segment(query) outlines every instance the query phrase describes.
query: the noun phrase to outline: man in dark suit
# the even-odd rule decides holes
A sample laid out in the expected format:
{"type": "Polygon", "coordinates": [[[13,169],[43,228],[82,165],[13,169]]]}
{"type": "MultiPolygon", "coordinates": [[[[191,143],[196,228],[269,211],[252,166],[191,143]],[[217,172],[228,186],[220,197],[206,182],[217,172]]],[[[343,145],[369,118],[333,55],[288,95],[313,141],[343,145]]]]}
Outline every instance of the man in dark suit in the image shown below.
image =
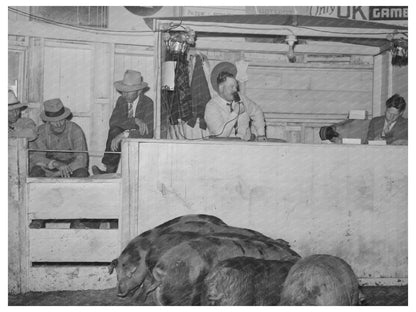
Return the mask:
{"type": "Polygon", "coordinates": [[[408,120],[402,117],[403,114],[406,108],[406,103],[403,97],[397,94],[395,94],[386,101],[386,110],[385,115],[373,118],[369,125],[366,141],[367,144],[369,140],[385,140],[387,144],[398,145],[407,145],[408,141],[408,120]]]}
{"type": "MultiPolygon", "coordinates": [[[[110,118],[109,125],[110,126],[105,151],[110,152],[121,151],[121,140],[124,138],[153,138],[153,111],[154,113],[153,101],[142,92],[149,86],[144,82],[140,72],[132,70],[126,70],[123,80],[114,82],[114,86],[121,95],[118,99],[115,107],[110,118]]],[[[94,175],[106,173],[113,173],[117,171],[120,158],[120,153],[105,153],[102,159],[102,163],[106,166],[106,170],[102,170],[97,166],[92,166],[92,170],[94,175]]]]}

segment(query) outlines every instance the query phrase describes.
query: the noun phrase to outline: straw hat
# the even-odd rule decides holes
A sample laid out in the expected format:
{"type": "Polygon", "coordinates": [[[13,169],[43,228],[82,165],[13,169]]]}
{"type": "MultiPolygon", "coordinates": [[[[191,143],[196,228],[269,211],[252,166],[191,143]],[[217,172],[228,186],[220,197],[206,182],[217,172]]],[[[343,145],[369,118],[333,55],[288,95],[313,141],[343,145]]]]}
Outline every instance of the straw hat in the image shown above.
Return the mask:
{"type": "Polygon", "coordinates": [[[26,104],[20,103],[17,98],[13,91],[12,90],[8,90],[8,110],[12,110],[22,108],[24,107],[25,109],[28,105],[26,104]]]}
{"type": "Polygon", "coordinates": [[[145,82],[143,82],[143,78],[140,72],[132,70],[127,70],[124,75],[124,76],[123,80],[114,82],[114,86],[118,91],[125,92],[129,92],[143,89],[147,87],[149,85],[145,82]]]}
{"type": "Polygon", "coordinates": [[[41,112],[40,117],[45,121],[58,121],[67,118],[71,113],[70,109],[64,106],[62,102],[59,98],[54,98],[56,99],[51,99],[44,102],[44,111],[41,112]]]}
{"type": "Polygon", "coordinates": [[[217,92],[218,92],[219,88],[218,89],[217,79],[218,75],[223,71],[231,73],[235,77],[237,73],[237,69],[235,65],[229,62],[220,62],[215,66],[211,72],[211,76],[210,76],[212,88],[217,92]]]}

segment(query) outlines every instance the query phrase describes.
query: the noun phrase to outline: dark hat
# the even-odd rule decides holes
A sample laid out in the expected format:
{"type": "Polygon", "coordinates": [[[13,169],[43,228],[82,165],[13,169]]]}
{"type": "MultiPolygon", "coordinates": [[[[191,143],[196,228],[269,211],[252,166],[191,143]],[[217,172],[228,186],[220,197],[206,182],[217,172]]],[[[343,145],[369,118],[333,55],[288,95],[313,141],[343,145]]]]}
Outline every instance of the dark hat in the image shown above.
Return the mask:
{"type": "Polygon", "coordinates": [[[118,81],[114,82],[114,87],[119,91],[123,92],[128,92],[140,90],[145,88],[149,85],[145,82],[143,82],[143,78],[140,72],[133,70],[127,70],[124,75],[124,76],[123,80],[118,81]]]}
{"type": "Polygon", "coordinates": [[[25,104],[24,104],[19,101],[18,100],[16,96],[12,90],[8,90],[8,110],[12,110],[22,108],[24,107],[25,108],[29,105],[25,104]]]}
{"type": "Polygon", "coordinates": [[[229,62],[220,62],[215,66],[211,72],[210,81],[211,79],[211,84],[213,88],[217,93],[219,89],[218,87],[217,80],[218,75],[222,72],[228,72],[232,74],[235,77],[237,73],[237,69],[235,65],[229,62]]]}
{"type": "Polygon", "coordinates": [[[44,110],[41,112],[40,117],[45,121],[58,121],[67,118],[71,113],[70,109],[64,106],[62,102],[59,98],[54,98],[56,99],[51,99],[44,102],[44,110]]]}
{"type": "Polygon", "coordinates": [[[339,135],[339,133],[334,130],[331,126],[324,126],[320,128],[319,135],[322,141],[323,140],[330,140],[335,137],[338,137],[339,135]]]}

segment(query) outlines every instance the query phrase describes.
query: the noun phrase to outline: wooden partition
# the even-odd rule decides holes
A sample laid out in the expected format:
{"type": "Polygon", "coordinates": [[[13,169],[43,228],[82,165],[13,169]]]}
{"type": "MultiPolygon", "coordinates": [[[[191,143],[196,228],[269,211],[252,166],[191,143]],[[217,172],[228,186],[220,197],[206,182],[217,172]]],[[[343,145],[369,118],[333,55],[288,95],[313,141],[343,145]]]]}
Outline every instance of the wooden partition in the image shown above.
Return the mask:
{"type": "Polygon", "coordinates": [[[124,158],[137,168],[123,179],[123,189],[128,186],[134,196],[124,197],[122,218],[136,217],[136,224],[130,219],[131,231],[123,229],[122,245],[136,235],[174,217],[185,214],[202,213],[215,215],[231,225],[253,229],[272,237],[285,239],[303,256],[319,253],[326,253],[342,257],[351,265],[363,284],[375,284],[394,285],[407,283],[407,267],[408,263],[407,200],[408,191],[407,146],[377,146],[355,145],[263,143],[222,142],[148,141],[127,140],[124,151],[130,151],[124,158]]]}
{"type": "MultiPolygon", "coordinates": [[[[107,265],[120,254],[120,241],[119,228],[107,226],[96,228],[74,228],[69,226],[73,220],[86,220],[93,221],[119,220],[121,208],[121,179],[118,175],[100,178],[28,178],[26,169],[27,159],[26,141],[9,139],[9,293],[23,293],[29,291],[43,291],[101,289],[116,287],[116,276],[108,274],[107,265]],[[44,222],[41,228],[31,227],[32,220],[44,222]]],[[[99,224],[109,225],[108,221],[99,224]]]]}

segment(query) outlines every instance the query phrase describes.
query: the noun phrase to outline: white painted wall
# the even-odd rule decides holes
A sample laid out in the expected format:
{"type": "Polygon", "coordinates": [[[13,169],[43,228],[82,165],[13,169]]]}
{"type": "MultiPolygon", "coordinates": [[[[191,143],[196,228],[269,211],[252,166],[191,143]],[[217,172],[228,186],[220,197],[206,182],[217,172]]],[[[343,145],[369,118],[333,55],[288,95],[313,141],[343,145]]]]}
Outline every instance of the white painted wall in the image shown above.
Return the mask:
{"type": "MultiPolygon", "coordinates": [[[[253,229],[272,237],[286,239],[303,256],[319,253],[327,253],[342,257],[350,264],[359,277],[368,279],[393,278],[397,280],[407,276],[407,147],[391,146],[301,145],[291,144],[220,142],[222,143],[204,142],[198,143],[155,141],[139,143],[139,154],[129,154],[130,161],[139,158],[138,177],[131,177],[137,180],[137,195],[130,202],[130,208],[138,214],[138,234],[178,215],[197,213],[206,213],[221,217],[227,224],[253,229]]],[[[129,145],[138,143],[129,140],[129,145]]]]}

